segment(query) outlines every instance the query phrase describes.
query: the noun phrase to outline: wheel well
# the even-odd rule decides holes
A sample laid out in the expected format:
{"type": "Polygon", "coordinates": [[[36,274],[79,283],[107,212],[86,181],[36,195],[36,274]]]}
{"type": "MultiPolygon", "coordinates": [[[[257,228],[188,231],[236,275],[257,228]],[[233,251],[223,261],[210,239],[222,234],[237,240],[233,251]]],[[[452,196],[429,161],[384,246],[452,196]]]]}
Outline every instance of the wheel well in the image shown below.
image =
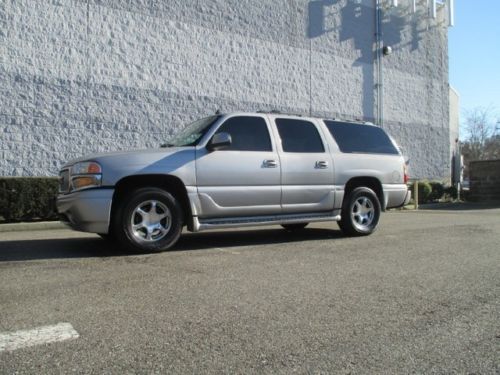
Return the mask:
{"type": "Polygon", "coordinates": [[[122,199],[133,190],[144,187],[155,187],[163,189],[173,195],[180,203],[184,213],[184,224],[186,224],[191,216],[191,210],[186,188],[182,181],[177,177],[169,175],[135,175],[122,178],[116,183],[112,201],[111,218],[113,218],[114,212],[117,206],[122,199]]]}
{"type": "Polygon", "coordinates": [[[376,194],[382,208],[382,210],[385,210],[384,196],[382,186],[380,182],[377,178],[373,177],[356,177],[349,180],[345,186],[344,192],[344,199],[346,199],[351,191],[358,187],[367,187],[373,190],[376,194]]]}

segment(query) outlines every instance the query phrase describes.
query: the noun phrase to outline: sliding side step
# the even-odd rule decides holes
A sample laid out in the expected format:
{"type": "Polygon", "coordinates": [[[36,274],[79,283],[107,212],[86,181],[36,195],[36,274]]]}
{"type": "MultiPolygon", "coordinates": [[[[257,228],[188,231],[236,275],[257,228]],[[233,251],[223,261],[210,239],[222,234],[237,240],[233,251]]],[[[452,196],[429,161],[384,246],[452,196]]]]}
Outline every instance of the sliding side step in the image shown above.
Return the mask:
{"type": "Polygon", "coordinates": [[[236,217],[226,218],[204,219],[200,219],[197,217],[193,217],[193,232],[213,229],[232,228],[254,226],[289,224],[318,222],[335,221],[340,221],[340,210],[336,210],[332,212],[304,214],[297,214],[275,215],[248,217],[236,217]]]}

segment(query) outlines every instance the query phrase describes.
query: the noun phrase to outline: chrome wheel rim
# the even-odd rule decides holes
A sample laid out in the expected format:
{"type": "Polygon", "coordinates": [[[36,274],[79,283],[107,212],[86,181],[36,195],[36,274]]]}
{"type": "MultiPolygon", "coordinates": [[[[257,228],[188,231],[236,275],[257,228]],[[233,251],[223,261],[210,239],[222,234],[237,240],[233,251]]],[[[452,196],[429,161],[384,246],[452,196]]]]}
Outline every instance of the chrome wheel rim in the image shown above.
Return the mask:
{"type": "Polygon", "coordinates": [[[154,242],[158,241],[165,237],[170,230],[172,221],[171,212],[165,204],[156,200],[149,200],[141,203],[133,210],[130,223],[133,235],[138,241],[154,242]]]}
{"type": "Polygon", "coordinates": [[[351,216],[353,224],[356,228],[362,231],[368,230],[373,222],[375,215],[375,210],[374,205],[370,198],[363,196],[358,197],[352,206],[351,212],[351,216]]]}

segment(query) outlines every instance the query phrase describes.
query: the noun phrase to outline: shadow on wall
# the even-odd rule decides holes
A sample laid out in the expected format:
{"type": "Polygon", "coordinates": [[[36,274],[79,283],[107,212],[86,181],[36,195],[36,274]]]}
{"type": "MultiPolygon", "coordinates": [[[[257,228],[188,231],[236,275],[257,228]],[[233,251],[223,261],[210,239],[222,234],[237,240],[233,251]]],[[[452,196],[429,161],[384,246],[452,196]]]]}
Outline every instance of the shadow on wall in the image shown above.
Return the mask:
{"type": "Polygon", "coordinates": [[[374,10],[373,6],[368,6],[369,0],[357,1],[349,1],[340,10],[340,27],[330,27],[326,25],[329,17],[336,18],[334,13],[338,8],[334,7],[340,0],[315,0],[308,3],[308,27],[307,34],[310,39],[319,38],[326,34],[334,32],[338,32],[338,38],[341,42],[349,40],[353,40],[354,48],[360,52],[359,58],[352,63],[352,67],[361,69],[363,81],[362,85],[363,97],[362,104],[363,118],[367,121],[374,121],[375,117],[375,81],[373,65],[375,57],[374,48],[375,43],[374,14],[374,10]]]}
{"type": "Polygon", "coordinates": [[[413,14],[410,2],[406,5],[400,4],[398,8],[392,8],[385,12],[382,24],[383,39],[384,45],[389,45],[395,50],[409,47],[410,51],[417,50],[422,39],[421,34],[427,31],[427,25],[423,25],[418,20],[426,20],[426,12],[425,8],[419,7],[417,13],[413,14]],[[409,39],[405,44],[402,36],[405,33],[411,37],[409,39]]]}
{"type": "Polygon", "coordinates": [[[326,33],[330,32],[334,30],[334,28],[328,29],[326,28],[325,23],[327,15],[327,8],[334,4],[339,0],[314,0],[309,2],[308,7],[308,27],[307,34],[308,38],[314,38],[319,37],[326,33]]]}
{"type": "MultiPolygon", "coordinates": [[[[313,0],[308,3],[308,19],[307,36],[311,39],[318,38],[330,33],[338,33],[338,40],[342,42],[352,40],[354,47],[359,53],[359,57],[352,64],[352,68],[361,68],[363,80],[363,97],[362,106],[364,121],[375,121],[375,94],[376,90],[375,71],[376,56],[375,17],[375,0],[344,0],[345,5],[340,8],[334,6],[339,4],[341,0],[313,0]],[[329,25],[330,18],[340,20],[340,25],[333,27],[329,25]],[[335,12],[339,12],[338,18],[335,12]]],[[[409,45],[411,50],[418,49],[421,35],[425,30],[419,30],[419,22],[408,22],[408,17],[411,13],[408,6],[399,6],[401,7],[384,10],[382,25],[383,43],[392,47],[394,51],[403,47],[402,40],[402,33],[410,26],[410,38],[409,45]]],[[[421,13],[414,16],[421,17],[421,13]]]]}

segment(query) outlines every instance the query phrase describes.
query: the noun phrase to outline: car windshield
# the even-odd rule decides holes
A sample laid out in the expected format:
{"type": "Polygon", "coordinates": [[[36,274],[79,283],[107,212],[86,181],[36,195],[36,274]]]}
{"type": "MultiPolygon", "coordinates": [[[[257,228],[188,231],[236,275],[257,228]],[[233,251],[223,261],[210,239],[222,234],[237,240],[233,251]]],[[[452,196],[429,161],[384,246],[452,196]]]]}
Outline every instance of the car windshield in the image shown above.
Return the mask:
{"type": "Polygon", "coordinates": [[[167,148],[168,147],[196,146],[201,139],[206,133],[210,128],[213,123],[218,120],[220,116],[216,115],[197,120],[188,125],[181,131],[168,140],[166,144],[167,148]]]}

